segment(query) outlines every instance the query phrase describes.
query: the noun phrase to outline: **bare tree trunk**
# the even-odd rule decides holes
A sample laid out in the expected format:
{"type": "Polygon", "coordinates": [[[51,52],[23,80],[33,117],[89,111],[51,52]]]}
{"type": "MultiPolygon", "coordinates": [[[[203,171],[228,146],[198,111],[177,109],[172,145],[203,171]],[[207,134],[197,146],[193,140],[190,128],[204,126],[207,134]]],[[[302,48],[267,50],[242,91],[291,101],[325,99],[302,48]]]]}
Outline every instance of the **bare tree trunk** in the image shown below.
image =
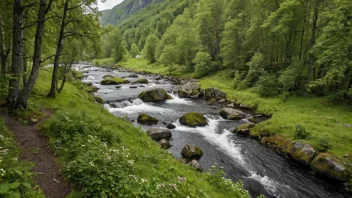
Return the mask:
{"type": "Polygon", "coordinates": [[[63,47],[64,33],[65,28],[66,24],[66,20],[68,8],[68,5],[69,1],[67,0],[65,2],[62,19],[58,42],[54,61],[54,66],[52,78],[51,87],[48,97],[54,98],[56,97],[56,93],[58,77],[59,62],[63,47]]]}
{"type": "MultiPolygon", "coordinates": [[[[311,44],[310,49],[312,49],[314,47],[316,39],[317,24],[319,13],[319,8],[320,0],[315,0],[314,12],[313,16],[312,31],[311,44]]],[[[312,72],[314,64],[314,58],[312,54],[310,54],[309,59],[308,77],[308,83],[311,80],[312,72]]]]}
{"type": "Polygon", "coordinates": [[[19,89],[19,85],[21,74],[22,61],[23,53],[23,31],[22,27],[23,17],[22,0],[14,0],[13,11],[13,39],[12,58],[11,77],[9,83],[9,92],[7,100],[7,105],[11,106],[15,105],[17,101],[19,89]]]}
{"type": "MultiPolygon", "coordinates": [[[[7,72],[7,65],[8,57],[10,53],[11,49],[9,46],[8,49],[5,51],[1,51],[0,53],[1,59],[0,63],[1,61],[0,65],[1,63],[1,72],[2,74],[6,74],[7,72]]],[[[3,50],[5,50],[4,48],[3,50]]]]}
{"type": "Polygon", "coordinates": [[[44,30],[45,22],[45,17],[48,12],[50,9],[52,2],[52,0],[50,0],[48,7],[46,5],[46,0],[40,0],[40,7],[38,13],[37,27],[35,37],[35,42],[33,60],[33,64],[32,68],[31,73],[27,82],[23,89],[21,91],[17,102],[16,107],[21,107],[25,108],[27,107],[27,103],[29,96],[33,89],[36,80],[38,76],[41,62],[41,61],[42,39],[44,30]]]}
{"type": "MultiPolygon", "coordinates": [[[[25,58],[23,58],[22,69],[23,67],[23,74],[22,76],[23,86],[25,86],[27,82],[27,73],[26,75],[27,69],[27,59],[25,58]]],[[[26,57],[26,53],[24,49],[24,53],[23,56],[26,57]]]]}
{"type": "Polygon", "coordinates": [[[63,78],[60,88],[58,90],[59,94],[63,89],[67,79],[67,74],[71,69],[73,62],[73,61],[71,62],[67,65],[65,65],[64,75],[63,78]]]}

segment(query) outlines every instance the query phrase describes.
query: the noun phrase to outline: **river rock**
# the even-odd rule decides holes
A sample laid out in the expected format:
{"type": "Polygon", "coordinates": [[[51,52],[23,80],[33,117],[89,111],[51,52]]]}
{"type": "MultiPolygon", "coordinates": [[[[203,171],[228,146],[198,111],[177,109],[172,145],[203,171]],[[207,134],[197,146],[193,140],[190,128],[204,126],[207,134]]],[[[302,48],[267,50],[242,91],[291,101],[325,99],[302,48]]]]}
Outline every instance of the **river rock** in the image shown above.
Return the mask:
{"type": "Polygon", "coordinates": [[[183,148],[181,153],[183,157],[184,157],[189,160],[193,158],[197,158],[202,156],[203,155],[203,151],[198,147],[194,145],[188,144],[186,144],[183,148]]]}
{"type": "Polygon", "coordinates": [[[146,79],[144,78],[140,78],[142,79],[138,79],[136,82],[136,83],[147,84],[150,82],[146,79]]]}
{"type": "Polygon", "coordinates": [[[178,90],[178,97],[181,98],[189,98],[189,94],[185,91],[181,90],[178,90]]]}
{"type": "Polygon", "coordinates": [[[160,143],[161,148],[167,149],[171,147],[171,146],[168,140],[164,139],[160,139],[162,140],[159,140],[159,145],[160,143]]]}
{"type": "Polygon", "coordinates": [[[103,99],[97,96],[93,98],[96,100],[94,101],[100,104],[103,104],[104,103],[103,99]]]}
{"type": "Polygon", "coordinates": [[[199,84],[196,82],[189,82],[185,84],[184,84],[179,91],[180,91],[180,93],[185,97],[183,98],[188,97],[198,97],[198,96],[201,92],[201,88],[199,84]]]}
{"type": "Polygon", "coordinates": [[[191,127],[206,126],[208,123],[207,119],[201,114],[199,113],[192,112],[184,114],[180,119],[179,117],[179,122],[183,125],[185,125],[191,127]]]}
{"type": "Polygon", "coordinates": [[[221,109],[220,113],[219,113],[222,118],[229,120],[240,120],[246,117],[244,113],[242,111],[231,108],[224,108],[222,109],[221,109]]]}
{"type": "Polygon", "coordinates": [[[38,121],[38,120],[34,118],[30,118],[29,120],[29,124],[32,125],[36,124],[38,121]]]}
{"type": "Polygon", "coordinates": [[[159,122],[158,121],[157,119],[146,114],[140,114],[137,119],[137,122],[140,124],[151,125],[155,125],[159,122]]]}
{"type": "Polygon", "coordinates": [[[235,104],[233,103],[229,103],[231,104],[226,105],[226,107],[233,108],[235,107],[235,104]]]}
{"type": "Polygon", "coordinates": [[[169,129],[174,129],[177,127],[171,123],[167,122],[161,122],[169,129]]]}
{"type": "Polygon", "coordinates": [[[311,164],[311,166],[312,170],[322,175],[335,180],[343,182],[348,180],[349,176],[350,176],[347,169],[340,160],[330,154],[326,153],[322,153],[315,157],[315,158],[311,164]]]}
{"type": "Polygon", "coordinates": [[[160,80],[163,79],[159,76],[158,76],[154,79],[156,80],[160,80]]]}
{"type": "Polygon", "coordinates": [[[103,79],[109,78],[113,78],[115,77],[109,74],[106,75],[105,76],[104,74],[103,79]]]}
{"type": "Polygon", "coordinates": [[[170,140],[171,136],[172,138],[172,134],[168,129],[158,128],[151,128],[149,129],[148,129],[146,133],[148,133],[146,134],[152,138],[152,139],[157,141],[163,139],[170,140]]]}
{"type": "Polygon", "coordinates": [[[167,92],[163,89],[158,88],[158,89],[147,91],[144,92],[139,95],[138,98],[145,102],[153,102],[164,101],[170,99],[172,99],[172,97],[166,93],[167,92]]]}
{"type": "Polygon", "coordinates": [[[122,87],[119,85],[115,87],[117,88],[115,89],[120,89],[122,87]]]}
{"type": "Polygon", "coordinates": [[[243,124],[236,128],[233,132],[234,133],[238,134],[236,135],[246,136],[250,135],[250,128],[252,128],[256,126],[252,123],[245,123],[247,124],[243,124]]]}
{"type": "Polygon", "coordinates": [[[200,170],[201,172],[202,169],[198,161],[194,159],[192,160],[186,164],[192,167],[197,170],[200,170]]]}
{"type": "Polygon", "coordinates": [[[309,144],[304,143],[299,141],[293,141],[288,147],[288,152],[289,154],[294,160],[303,165],[308,166],[310,165],[314,158],[316,153],[316,150],[309,144]]]}
{"type": "Polygon", "coordinates": [[[138,78],[138,75],[136,74],[131,74],[127,77],[134,78],[138,78]]]}
{"type": "Polygon", "coordinates": [[[225,99],[226,101],[226,93],[225,93],[220,90],[216,88],[208,88],[204,90],[203,91],[203,96],[208,100],[213,99],[220,100],[225,99]]]}
{"type": "Polygon", "coordinates": [[[131,89],[137,89],[139,87],[135,86],[130,86],[131,89]]]}
{"type": "Polygon", "coordinates": [[[103,80],[102,80],[100,84],[103,85],[116,85],[129,83],[129,81],[128,80],[117,77],[113,77],[115,78],[106,78],[103,80]]]}

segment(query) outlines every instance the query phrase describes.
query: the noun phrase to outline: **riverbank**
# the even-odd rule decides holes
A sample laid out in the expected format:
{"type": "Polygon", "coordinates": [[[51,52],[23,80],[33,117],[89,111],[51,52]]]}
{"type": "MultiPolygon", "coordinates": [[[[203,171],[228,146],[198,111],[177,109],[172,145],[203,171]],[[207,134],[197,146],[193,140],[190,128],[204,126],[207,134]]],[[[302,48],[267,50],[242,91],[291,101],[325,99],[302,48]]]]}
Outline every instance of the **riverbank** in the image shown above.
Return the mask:
{"type": "Polygon", "coordinates": [[[21,119],[25,121],[35,115],[40,115],[40,108],[45,108],[53,112],[53,116],[40,127],[41,131],[50,138],[50,145],[58,159],[64,177],[83,193],[76,193],[74,197],[112,197],[117,194],[121,196],[158,197],[249,197],[248,193],[243,189],[241,184],[222,179],[221,170],[207,174],[201,173],[181,163],[165,150],[160,149],[160,146],[139,129],[135,128],[129,121],[114,116],[104,109],[100,104],[94,103],[94,97],[87,92],[88,87],[79,81],[73,79],[65,85],[65,89],[54,100],[46,97],[52,72],[50,68],[42,68],[33,93],[28,103],[30,111],[20,111],[21,119]]]}
{"type": "MultiPolygon", "coordinates": [[[[222,71],[198,80],[202,88],[216,87],[226,92],[228,96],[228,100],[232,100],[236,103],[255,108],[257,112],[272,115],[271,119],[257,125],[251,132],[253,136],[271,136],[262,139],[262,143],[268,144],[285,154],[287,153],[291,143],[294,139],[295,129],[298,125],[303,126],[308,133],[309,137],[299,141],[307,144],[312,145],[315,150],[318,150],[327,143],[329,147],[327,153],[333,154],[342,165],[351,172],[352,156],[351,158],[352,148],[351,144],[352,142],[352,114],[350,106],[336,105],[329,103],[327,98],[304,97],[292,96],[282,96],[274,98],[263,98],[251,90],[237,91],[232,88],[233,84],[232,80],[229,76],[227,71],[222,71]]],[[[123,67],[137,71],[144,71],[166,75],[169,74],[168,68],[162,65],[152,64],[147,64],[146,60],[138,59],[131,59],[118,63],[123,67]]],[[[185,73],[181,70],[177,70],[171,74],[183,78],[193,77],[194,73],[185,73]]]]}

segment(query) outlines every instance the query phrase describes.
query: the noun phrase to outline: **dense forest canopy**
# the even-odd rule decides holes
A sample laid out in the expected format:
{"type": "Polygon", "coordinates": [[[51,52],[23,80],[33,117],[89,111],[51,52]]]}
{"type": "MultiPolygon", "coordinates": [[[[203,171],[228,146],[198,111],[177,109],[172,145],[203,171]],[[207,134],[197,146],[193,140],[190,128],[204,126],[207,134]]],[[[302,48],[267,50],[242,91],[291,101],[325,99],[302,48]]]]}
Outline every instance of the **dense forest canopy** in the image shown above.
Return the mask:
{"type": "MultiPolygon", "coordinates": [[[[173,63],[185,66],[188,71],[196,71],[199,78],[214,71],[225,69],[230,69],[234,79],[234,87],[238,89],[255,88],[261,95],[270,96],[286,93],[307,94],[319,96],[329,95],[336,100],[351,103],[352,95],[352,53],[352,2],[348,0],[268,0],[264,1],[224,0],[215,1],[207,0],[185,0],[179,1],[165,0],[161,2],[152,2],[146,7],[128,15],[130,6],[140,1],[128,1],[110,11],[114,16],[103,14],[103,25],[112,24],[117,26],[123,39],[122,44],[134,57],[136,51],[140,51],[151,62],[157,62],[169,65],[173,63]],[[157,46],[150,47],[151,41],[158,42],[157,46]],[[107,23],[108,18],[117,23],[107,23]],[[115,20],[117,16],[121,16],[120,20],[115,20]],[[120,15],[121,11],[126,14],[120,15]]],[[[104,57],[111,57],[109,49],[104,57]]]]}

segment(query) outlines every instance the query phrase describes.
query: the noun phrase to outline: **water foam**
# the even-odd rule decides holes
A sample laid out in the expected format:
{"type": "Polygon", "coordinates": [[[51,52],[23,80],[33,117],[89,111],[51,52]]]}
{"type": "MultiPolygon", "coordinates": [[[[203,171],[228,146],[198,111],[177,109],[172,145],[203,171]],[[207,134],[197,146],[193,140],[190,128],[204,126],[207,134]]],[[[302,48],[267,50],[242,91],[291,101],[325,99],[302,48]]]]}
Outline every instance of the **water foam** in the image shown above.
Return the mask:
{"type": "Polygon", "coordinates": [[[177,96],[171,93],[168,94],[173,98],[171,100],[167,100],[166,103],[171,104],[182,104],[191,105],[194,103],[191,101],[189,101],[185,99],[180,98],[177,96]]]}
{"type": "Polygon", "coordinates": [[[159,114],[165,115],[163,114],[173,112],[173,110],[159,107],[154,106],[144,103],[142,100],[138,99],[134,99],[136,100],[128,101],[128,100],[112,104],[111,106],[115,106],[113,108],[109,108],[109,111],[112,112],[118,112],[130,114],[138,112],[161,113],[159,114]]]}
{"type": "Polygon", "coordinates": [[[242,165],[246,164],[245,163],[243,155],[241,153],[241,148],[229,137],[234,135],[229,131],[225,129],[220,133],[218,133],[218,125],[221,120],[222,122],[222,118],[211,118],[208,116],[206,116],[208,121],[208,125],[204,127],[200,127],[192,128],[185,126],[181,125],[178,121],[174,124],[178,127],[175,129],[182,131],[188,132],[197,133],[201,135],[209,142],[215,146],[220,150],[229,156],[235,161],[240,163],[242,165]]]}

